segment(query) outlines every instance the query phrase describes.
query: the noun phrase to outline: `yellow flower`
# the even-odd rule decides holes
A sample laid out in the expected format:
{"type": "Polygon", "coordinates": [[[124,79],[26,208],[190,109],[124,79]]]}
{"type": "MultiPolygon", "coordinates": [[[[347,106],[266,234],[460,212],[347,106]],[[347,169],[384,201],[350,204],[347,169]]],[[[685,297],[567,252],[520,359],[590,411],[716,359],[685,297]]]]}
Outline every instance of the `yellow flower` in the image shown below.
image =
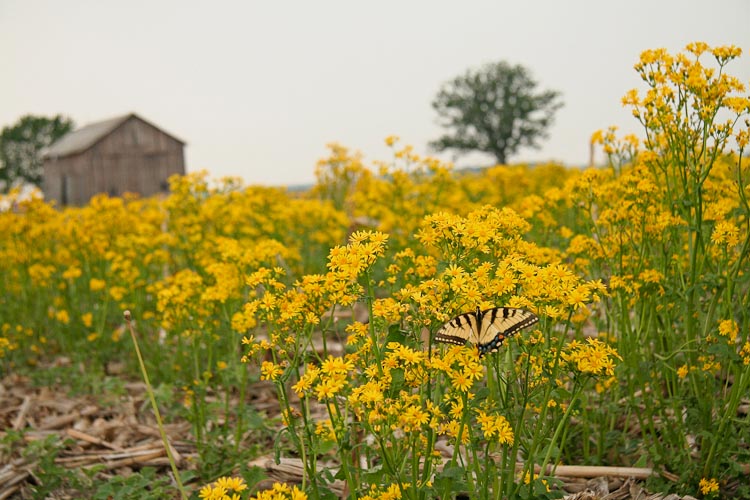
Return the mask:
{"type": "Polygon", "coordinates": [[[222,262],[215,262],[206,266],[206,271],[214,278],[215,284],[206,288],[201,295],[201,300],[208,301],[216,301],[223,303],[230,298],[238,296],[240,292],[241,282],[239,271],[236,265],[222,262]]]}
{"type": "Polygon", "coordinates": [[[742,357],[743,363],[745,366],[750,365],[750,341],[746,342],[745,342],[740,351],[740,356],[742,357]]]}
{"type": "Polygon", "coordinates": [[[60,310],[55,313],[55,319],[60,322],[64,324],[69,324],[70,320],[70,318],[69,313],[65,310],[60,310]]]}
{"type": "Polygon", "coordinates": [[[307,500],[307,495],[296,486],[289,487],[289,486],[283,483],[274,483],[272,489],[258,492],[255,497],[251,497],[255,500],[307,500]]]}
{"type": "Polygon", "coordinates": [[[304,394],[312,388],[313,384],[317,379],[319,375],[320,371],[316,366],[312,365],[308,365],[305,372],[297,383],[291,387],[300,398],[304,396],[304,394]]]}
{"type": "Polygon", "coordinates": [[[81,316],[82,323],[88,328],[91,328],[91,326],[93,322],[93,314],[89,312],[85,313],[81,316]]]}
{"type": "Polygon", "coordinates": [[[336,357],[329,355],[327,359],[322,363],[321,368],[321,373],[326,375],[341,374],[345,374],[349,371],[353,370],[354,366],[351,361],[346,361],[340,357],[336,357]]]}
{"type": "Polygon", "coordinates": [[[124,287],[116,286],[110,288],[109,293],[113,300],[118,301],[118,302],[122,300],[125,295],[127,291],[124,287]]]}
{"type": "MultiPolygon", "coordinates": [[[[346,331],[349,335],[347,339],[347,344],[355,344],[365,337],[368,332],[368,328],[367,324],[355,321],[346,326],[346,331]]],[[[372,307],[379,301],[375,300],[372,307]]]]}
{"type": "Polygon", "coordinates": [[[223,487],[227,490],[232,490],[238,492],[246,490],[247,486],[242,478],[234,477],[221,477],[215,482],[216,486],[223,487]]]}
{"type": "Polygon", "coordinates": [[[550,488],[546,479],[539,479],[539,474],[527,471],[523,473],[522,478],[524,484],[529,484],[535,481],[540,481],[545,488],[548,493],[550,488]]]}
{"type": "Polygon", "coordinates": [[[413,405],[409,405],[399,413],[398,420],[401,427],[407,432],[419,431],[421,427],[429,422],[429,414],[419,407],[413,405]]]}
{"type": "Polygon", "coordinates": [[[583,286],[579,286],[573,290],[568,294],[567,303],[577,309],[583,308],[589,300],[590,293],[587,287],[583,286]]]}
{"type": "Polygon", "coordinates": [[[389,357],[392,357],[398,360],[401,364],[408,365],[417,365],[423,362],[426,358],[426,353],[422,351],[417,351],[397,342],[393,342],[388,344],[388,347],[393,350],[389,353],[389,357]]]}
{"type": "Polygon", "coordinates": [[[321,380],[315,388],[317,399],[321,401],[331,399],[345,387],[347,382],[347,378],[346,373],[335,373],[326,378],[321,380]]]}
{"type": "Polygon", "coordinates": [[[614,373],[614,359],[621,359],[616,350],[599,340],[592,338],[587,338],[587,344],[581,344],[577,342],[570,342],[562,354],[562,359],[572,364],[579,372],[592,374],[612,376],[614,373]]]}
{"type": "Polygon", "coordinates": [[[468,392],[471,388],[473,384],[473,377],[469,375],[463,371],[455,371],[451,376],[451,380],[453,387],[457,390],[461,392],[468,392]]]}
{"type": "Polygon", "coordinates": [[[484,365],[479,362],[477,357],[474,359],[464,360],[463,359],[461,363],[464,369],[463,372],[467,378],[475,380],[479,380],[483,378],[485,374],[484,365]]]}
{"type": "Polygon", "coordinates": [[[214,486],[208,485],[201,489],[199,493],[199,498],[206,500],[224,500],[227,492],[225,487],[218,486],[214,486]]]}
{"type": "MultiPolygon", "coordinates": [[[[728,46],[722,46],[711,49],[711,53],[720,61],[738,57],[742,54],[742,49],[733,45],[728,46]]],[[[708,50],[707,46],[704,50],[708,50]]]]}
{"type": "Polygon", "coordinates": [[[486,439],[495,439],[502,444],[512,444],[514,439],[513,431],[510,424],[504,416],[500,415],[491,416],[481,410],[477,410],[478,416],[477,421],[480,425],[486,439]]]}
{"type": "Polygon", "coordinates": [[[100,290],[104,290],[104,287],[105,289],[107,285],[106,281],[95,278],[91,278],[89,281],[89,289],[93,292],[97,292],[100,290]]]}
{"type": "Polygon", "coordinates": [[[399,136],[395,135],[391,135],[387,137],[386,136],[385,142],[387,146],[391,147],[397,142],[400,140],[399,136]]]}
{"type": "Polygon", "coordinates": [[[335,441],[336,437],[331,420],[327,418],[327,420],[317,422],[316,427],[315,434],[329,441],[335,441]]]}
{"type": "Polygon", "coordinates": [[[71,266],[63,272],[62,277],[65,279],[72,280],[81,276],[82,275],[82,271],[79,267],[75,266],[71,266]]]}
{"type": "Polygon", "coordinates": [[[715,478],[705,479],[707,478],[702,478],[699,483],[699,489],[703,495],[711,495],[719,491],[719,486],[718,482],[715,478]]]}
{"type": "MultiPolygon", "coordinates": [[[[593,144],[602,144],[603,142],[604,132],[601,130],[597,130],[591,135],[590,139],[590,143],[593,144]]],[[[634,90],[633,90],[630,92],[638,92],[634,90]]]]}
{"type": "Polygon", "coordinates": [[[704,42],[696,41],[697,42],[692,42],[686,45],[685,49],[689,52],[698,57],[703,53],[710,49],[709,48],[708,44],[704,42]]]}
{"type": "Polygon", "coordinates": [[[283,373],[283,369],[279,366],[269,361],[263,361],[261,365],[261,380],[277,380],[279,376],[283,373]]]}
{"type": "Polygon", "coordinates": [[[710,239],[717,245],[725,245],[730,248],[738,245],[740,241],[739,233],[739,229],[733,222],[727,221],[720,221],[715,226],[710,239]]]}
{"type": "Polygon", "coordinates": [[[737,337],[739,333],[739,327],[734,320],[729,319],[727,320],[722,320],[719,325],[718,330],[720,335],[726,337],[727,341],[730,345],[734,345],[736,341],[737,337]]]}

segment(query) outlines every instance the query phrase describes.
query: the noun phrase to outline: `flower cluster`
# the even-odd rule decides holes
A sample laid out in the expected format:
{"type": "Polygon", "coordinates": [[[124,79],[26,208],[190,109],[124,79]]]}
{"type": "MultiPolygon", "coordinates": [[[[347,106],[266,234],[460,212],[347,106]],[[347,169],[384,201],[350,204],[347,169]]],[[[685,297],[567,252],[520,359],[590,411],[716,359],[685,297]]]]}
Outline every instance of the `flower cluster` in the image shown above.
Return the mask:
{"type": "Polygon", "coordinates": [[[240,500],[240,493],[247,490],[247,486],[241,478],[231,477],[221,477],[213,483],[202,488],[199,493],[199,498],[206,500],[240,500]]]}
{"type": "Polygon", "coordinates": [[[575,341],[570,342],[562,354],[562,359],[566,362],[570,364],[571,368],[583,374],[614,376],[615,360],[621,358],[615,349],[608,345],[598,339],[592,338],[588,338],[585,344],[575,341]]]}
{"type": "Polygon", "coordinates": [[[705,496],[709,497],[716,494],[719,490],[719,486],[718,482],[715,478],[705,479],[707,478],[702,478],[699,483],[699,488],[701,493],[705,496]]]}
{"type": "MultiPolygon", "coordinates": [[[[203,500],[241,500],[244,494],[248,489],[243,479],[235,477],[222,477],[214,482],[202,488],[199,493],[199,498],[203,500]]],[[[308,496],[296,486],[290,486],[284,483],[275,482],[270,489],[260,491],[254,496],[245,498],[256,500],[307,500],[308,496]]]]}
{"type": "MultiPolygon", "coordinates": [[[[251,298],[232,316],[232,324],[237,333],[244,333],[259,323],[273,324],[271,343],[286,352],[298,341],[289,332],[300,332],[311,326],[317,326],[325,314],[330,314],[335,308],[352,306],[363,294],[363,286],[359,282],[360,276],[369,271],[377,259],[384,254],[388,236],[382,233],[369,231],[362,231],[351,234],[349,245],[333,247],[328,254],[327,273],[305,275],[288,287],[282,280],[284,269],[277,267],[273,269],[262,267],[245,277],[246,284],[252,287],[251,298]]],[[[251,346],[257,344],[246,337],[245,343],[251,346]]],[[[256,353],[257,348],[251,348],[256,353]]]]}

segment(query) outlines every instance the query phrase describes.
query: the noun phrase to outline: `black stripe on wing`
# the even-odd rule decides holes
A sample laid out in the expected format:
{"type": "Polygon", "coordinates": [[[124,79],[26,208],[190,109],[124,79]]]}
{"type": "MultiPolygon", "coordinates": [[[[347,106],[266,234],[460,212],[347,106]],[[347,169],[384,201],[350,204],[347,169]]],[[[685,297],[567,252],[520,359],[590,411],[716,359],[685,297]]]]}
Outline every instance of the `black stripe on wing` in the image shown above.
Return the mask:
{"type": "Polygon", "coordinates": [[[441,327],[435,335],[435,341],[459,345],[465,345],[470,338],[477,338],[476,330],[478,323],[476,313],[471,312],[459,315],[441,327]]]}
{"type": "Polygon", "coordinates": [[[506,307],[499,307],[483,311],[478,313],[480,326],[479,331],[479,341],[477,346],[481,355],[491,352],[497,351],[507,338],[514,335],[523,329],[532,325],[538,322],[538,317],[532,313],[522,309],[506,307]]]}

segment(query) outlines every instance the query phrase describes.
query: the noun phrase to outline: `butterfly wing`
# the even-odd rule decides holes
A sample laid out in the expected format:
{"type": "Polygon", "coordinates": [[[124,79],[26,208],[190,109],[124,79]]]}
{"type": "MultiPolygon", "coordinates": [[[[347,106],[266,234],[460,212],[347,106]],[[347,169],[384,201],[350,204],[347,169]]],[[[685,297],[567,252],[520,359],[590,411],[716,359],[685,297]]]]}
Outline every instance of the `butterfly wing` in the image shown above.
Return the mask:
{"type": "Polygon", "coordinates": [[[481,355],[491,352],[495,352],[502,345],[506,338],[516,334],[521,330],[538,322],[538,317],[532,313],[522,309],[506,307],[498,307],[480,312],[477,316],[479,317],[478,339],[476,343],[481,355]]]}
{"type": "Polygon", "coordinates": [[[459,345],[465,345],[467,341],[471,341],[472,343],[476,343],[478,339],[479,326],[477,314],[473,312],[459,315],[441,327],[435,335],[435,341],[459,345]]]}

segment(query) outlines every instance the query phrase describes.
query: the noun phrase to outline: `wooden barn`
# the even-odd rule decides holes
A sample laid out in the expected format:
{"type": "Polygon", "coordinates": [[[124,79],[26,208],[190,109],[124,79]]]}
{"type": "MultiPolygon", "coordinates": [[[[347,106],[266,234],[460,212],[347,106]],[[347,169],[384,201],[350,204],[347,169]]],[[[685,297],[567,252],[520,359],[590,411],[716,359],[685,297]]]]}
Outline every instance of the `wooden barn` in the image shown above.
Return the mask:
{"type": "Polygon", "coordinates": [[[43,154],[43,172],[42,189],[47,200],[56,200],[58,205],[84,205],[97,193],[106,193],[112,196],[118,196],[128,192],[137,193],[144,197],[168,191],[168,179],[172,174],[185,174],[184,142],[138,116],[132,113],[127,115],[87,125],[64,136],[49,147],[43,154]]]}

